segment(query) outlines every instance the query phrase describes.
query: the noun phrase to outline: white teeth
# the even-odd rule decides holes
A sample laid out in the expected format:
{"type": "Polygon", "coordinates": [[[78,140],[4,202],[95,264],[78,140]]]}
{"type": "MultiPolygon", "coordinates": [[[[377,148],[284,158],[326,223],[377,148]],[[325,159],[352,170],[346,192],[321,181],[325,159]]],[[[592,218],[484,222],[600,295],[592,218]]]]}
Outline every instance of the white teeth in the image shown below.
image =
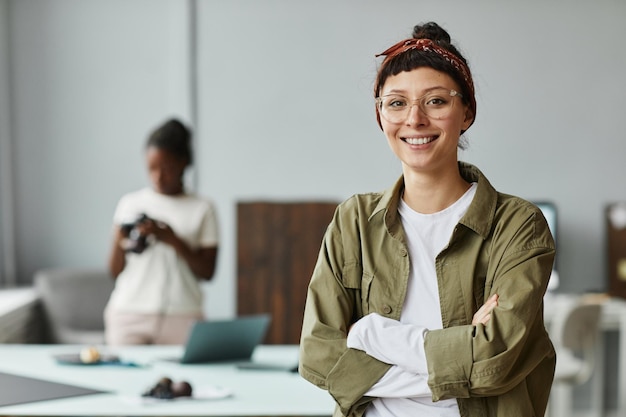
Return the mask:
{"type": "Polygon", "coordinates": [[[434,137],[430,137],[426,138],[405,138],[405,140],[408,144],[415,145],[422,145],[430,142],[435,139],[434,138],[434,137]]]}

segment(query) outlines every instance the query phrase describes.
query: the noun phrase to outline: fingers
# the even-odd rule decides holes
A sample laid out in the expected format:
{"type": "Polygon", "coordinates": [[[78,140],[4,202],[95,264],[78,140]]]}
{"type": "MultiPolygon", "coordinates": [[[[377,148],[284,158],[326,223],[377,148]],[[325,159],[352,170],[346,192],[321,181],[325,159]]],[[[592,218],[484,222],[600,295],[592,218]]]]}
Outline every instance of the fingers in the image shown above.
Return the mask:
{"type": "Polygon", "coordinates": [[[157,235],[159,238],[161,233],[165,228],[165,224],[161,222],[157,222],[151,219],[150,219],[143,222],[136,227],[142,235],[157,235]]]}
{"type": "Polygon", "coordinates": [[[484,305],[480,307],[478,311],[474,314],[472,322],[473,325],[480,323],[484,325],[491,319],[491,313],[498,304],[498,295],[494,294],[486,301],[484,305]]]}

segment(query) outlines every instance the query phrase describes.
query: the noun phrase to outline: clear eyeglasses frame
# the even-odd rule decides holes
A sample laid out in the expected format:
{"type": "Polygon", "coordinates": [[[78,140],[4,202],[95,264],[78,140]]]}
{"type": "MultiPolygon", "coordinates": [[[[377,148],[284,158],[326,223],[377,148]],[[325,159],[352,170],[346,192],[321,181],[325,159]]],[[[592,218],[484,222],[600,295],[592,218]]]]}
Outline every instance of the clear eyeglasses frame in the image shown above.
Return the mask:
{"type": "Polygon", "coordinates": [[[413,105],[417,105],[420,111],[428,117],[432,119],[444,119],[449,116],[454,106],[454,97],[463,97],[458,91],[441,88],[437,88],[417,99],[411,100],[399,94],[392,94],[376,97],[376,102],[381,116],[390,123],[404,123],[408,118],[413,105]]]}

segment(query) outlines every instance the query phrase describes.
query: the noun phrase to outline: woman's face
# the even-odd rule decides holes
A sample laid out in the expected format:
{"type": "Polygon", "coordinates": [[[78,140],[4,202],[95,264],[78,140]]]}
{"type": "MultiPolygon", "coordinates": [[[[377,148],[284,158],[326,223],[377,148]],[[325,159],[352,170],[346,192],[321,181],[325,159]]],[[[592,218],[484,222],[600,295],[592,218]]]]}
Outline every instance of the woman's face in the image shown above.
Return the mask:
{"type": "Polygon", "coordinates": [[[187,163],[184,159],[178,157],[167,151],[153,146],[149,146],[146,151],[146,159],[149,176],[154,190],[161,194],[174,195],[181,193],[183,190],[183,176],[187,163]]]}
{"type": "MultiPolygon", "coordinates": [[[[381,115],[381,124],[389,145],[397,157],[401,160],[405,174],[409,171],[437,173],[444,169],[457,169],[457,147],[461,132],[469,127],[473,119],[471,112],[460,97],[448,97],[454,101],[450,113],[444,117],[438,119],[426,116],[416,104],[410,107],[406,119],[401,122],[391,123],[381,115]]],[[[458,84],[447,74],[428,67],[421,67],[413,70],[388,77],[380,91],[380,96],[395,95],[403,96],[413,103],[419,98],[436,88],[460,91],[458,84]]]]}

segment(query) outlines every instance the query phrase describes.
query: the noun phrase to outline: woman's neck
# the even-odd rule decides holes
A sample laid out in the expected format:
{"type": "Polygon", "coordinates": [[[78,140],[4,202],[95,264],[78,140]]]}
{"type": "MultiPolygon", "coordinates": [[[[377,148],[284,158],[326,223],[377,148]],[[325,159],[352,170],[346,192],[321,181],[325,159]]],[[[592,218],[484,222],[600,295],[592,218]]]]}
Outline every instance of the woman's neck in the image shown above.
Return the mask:
{"type": "Polygon", "coordinates": [[[471,184],[462,178],[459,171],[455,170],[447,175],[430,175],[420,174],[412,172],[404,174],[405,187],[403,195],[404,202],[412,209],[420,213],[427,214],[435,213],[443,210],[453,204],[467,192],[471,184]]]}

